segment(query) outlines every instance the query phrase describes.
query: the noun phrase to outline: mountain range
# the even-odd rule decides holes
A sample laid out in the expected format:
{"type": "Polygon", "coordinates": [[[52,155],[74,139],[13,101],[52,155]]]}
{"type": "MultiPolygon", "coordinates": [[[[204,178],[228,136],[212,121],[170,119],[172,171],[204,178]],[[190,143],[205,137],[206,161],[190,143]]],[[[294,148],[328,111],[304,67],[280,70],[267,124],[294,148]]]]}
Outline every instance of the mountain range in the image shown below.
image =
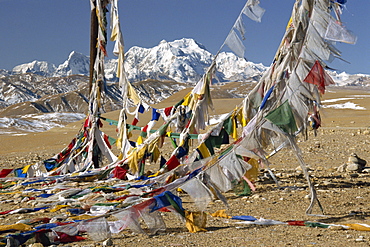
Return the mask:
{"type": "MultiPolygon", "coordinates": [[[[136,82],[150,79],[164,81],[171,81],[194,84],[201,78],[205,71],[211,64],[214,57],[204,46],[191,39],[184,38],[170,42],[163,40],[156,46],[152,48],[144,48],[135,46],[130,48],[125,55],[125,68],[129,82],[136,82]]],[[[1,74],[13,74],[32,73],[48,77],[62,77],[76,74],[85,75],[89,75],[89,57],[73,50],[65,62],[57,66],[46,61],[35,61],[19,65],[15,67],[7,73],[4,70],[1,74]]],[[[220,53],[216,61],[217,67],[217,72],[214,80],[218,82],[239,81],[243,81],[251,77],[261,75],[267,68],[261,64],[256,64],[240,58],[231,53],[224,53],[220,53]]],[[[105,64],[105,72],[107,80],[112,81],[117,81],[116,73],[117,59],[106,59],[105,64]]]]}
{"type": "MultiPolygon", "coordinates": [[[[136,46],[130,48],[125,55],[125,68],[129,81],[133,83],[146,80],[171,81],[194,85],[202,76],[210,65],[214,57],[203,45],[190,38],[184,38],[170,42],[163,40],[156,46],[151,48],[144,48],[136,46]]],[[[89,57],[73,50],[69,55],[67,60],[58,66],[46,61],[34,61],[16,66],[10,71],[0,70],[0,76],[4,77],[8,75],[30,73],[47,77],[64,77],[77,74],[80,75],[89,75],[89,57]]],[[[216,59],[216,69],[215,82],[247,81],[251,78],[259,76],[268,68],[260,63],[257,64],[238,57],[230,52],[221,52],[216,59]]],[[[369,75],[359,74],[349,74],[344,72],[328,71],[338,86],[352,85],[366,85],[369,81],[369,75]]],[[[105,74],[107,80],[112,82],[119,81],[116,75],[117,59],[109,59],[107,58],[105,62],[105,74]]]]}
{"type": "MultiPolygon", "coordinates": [[[[88,91],[89,57],[73,50],[69,55],[67,60],[58,66],[46,61],[35,61],[16,66],[10,71],[0,69],[0,117],[19,116],[27,114],[35,114],[57,112],[64,112],[87,113],[88,91]]],[[[151,48],[133,47],[128,50],[125,55],[125,69],[129,80],[141,95],[145,101],[151,104],[156,103],[185,88],[194,86],[201,78],[212,62],[214,57],[204,46],[192,39],[185,38],[169,42],[163,40],[156,46],[151,48]]],[[[245,97],[249,90],[259,79],[267,67],[261,64],[257,64],[238,57],[231,52],[223,52],[218,55],[216,62],[216,71],[212,88],[214,97],[245,97]]],[[[107,83],[103,107],[105,111],[120,109],[121,104],[121,97],[116,74],[117,59],[105,59],[105,71],[107,83]]],[[[365,86],[370,85],[370,76],[362,74],[351,75],[344,72],[340,73],[329,71],[337,86],[365,86]]]]}

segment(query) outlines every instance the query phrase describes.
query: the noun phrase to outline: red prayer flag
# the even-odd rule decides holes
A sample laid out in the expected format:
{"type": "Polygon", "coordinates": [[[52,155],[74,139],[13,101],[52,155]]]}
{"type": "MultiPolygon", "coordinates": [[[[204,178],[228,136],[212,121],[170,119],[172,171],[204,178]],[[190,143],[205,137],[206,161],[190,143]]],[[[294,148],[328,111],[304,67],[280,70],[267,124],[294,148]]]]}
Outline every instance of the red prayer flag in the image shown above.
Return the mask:
{"type": "Polygon", "coordinates": [[[168,107],[164,109],[164,112],[166,116],[169,116],[172,110],[173,106],[169,107],[168,107]]]}
{"type": "Polygon", "coordinates": [[[315,63],[308,74],[304,80],[305,82],[317,85],[320,92],[320,93],[324,94],[325,92],[325,86],[327,86],[334,83],[333,79],[327,74],[321,65],[319,61],[316,61],[315,63]]]}
{"type": "Polygon", "coordinates": [[[304,221],[298,221],[290,220],[292,221],[287,221],[288,225],[301,226],[305,226],[304,221]]]}
{"type": "Polygon", "coordinates": [[[131,125],[137,126],[135,125],[137,124],[139,120],[136,118],[134,118],[131,125]]]}
{"type": "Polygon", "coordinates": [[[111,145],[109,141],[109,136],[105,134],[104,135],[104,140],[109,149],[111,149],[111,145]]]}
{"type": "Polygon", "coordinates": [[[180,163],[176,156],[174,154],[166,163],[167,167],[169,171],[175,168],[179,165],[180,165],[180,163]]]}
{"type": "Polygon", "coordinates": [[[14,170],[12,169],[2,169],[0,172],[0,178],[4,178],[14,170]]]}
{"type": "Polygon", "coordinates": [[[146,127],[145,125],[142,129],[142,132],[147,132],[148,126],[147,124],[146,127]]]}
{"type": "Polygon", "coordinates": [[[127,171],[127,170],[119,166],[116,166],[113,171],[113,173],[114,177],[122,180],[125,178],[127,171]]]}

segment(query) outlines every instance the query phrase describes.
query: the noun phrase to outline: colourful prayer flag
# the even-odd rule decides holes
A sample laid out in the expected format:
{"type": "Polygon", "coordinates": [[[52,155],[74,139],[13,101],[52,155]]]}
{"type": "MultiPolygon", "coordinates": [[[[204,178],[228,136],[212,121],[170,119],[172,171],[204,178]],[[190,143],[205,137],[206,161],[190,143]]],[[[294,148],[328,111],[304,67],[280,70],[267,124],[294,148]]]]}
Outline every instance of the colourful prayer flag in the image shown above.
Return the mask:
{"type": "Polygon", "coordinates": [[[289,134],[293,134],[298,130],[296,124],[294,117],[293,112],[289,103],[287,99],[285,102],[274,110],[268,113],[265,117],[265,118],[271,122],[276,125],[285,132],[289,134]]]}
{"type": "Polygon", "coordinates": [[[323,94],[325,93],[325,86],[327,86],[334,83],[333,79],[327,74],[321,65],[319,61],[316,61],[315,63],[308,74],[304,80],[305,82],[316,85],[318,86],[318,90],[323,94]]]}

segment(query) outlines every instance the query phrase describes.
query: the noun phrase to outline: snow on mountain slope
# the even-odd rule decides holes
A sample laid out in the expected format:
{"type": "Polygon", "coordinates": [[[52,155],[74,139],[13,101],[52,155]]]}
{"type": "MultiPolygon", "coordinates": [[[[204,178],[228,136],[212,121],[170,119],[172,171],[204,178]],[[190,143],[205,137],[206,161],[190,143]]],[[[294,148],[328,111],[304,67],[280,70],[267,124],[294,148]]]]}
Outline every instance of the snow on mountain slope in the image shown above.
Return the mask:
{"type": "MultiPolygon", "coordinates": [[[[163,40],[156,46],[149,48],[144,48],[135,46],[129,49],[126,53],[125,67],[129,81],[136,82],[147,80],[172,81],[189,84],[195,84],[202,76],[210,65],[214,56],[201,44],[190,38],[184,38],[170,42],[163,40]]],[[[58,66],[45,62],[36,61],[16,66],[12,71],[13,74],[25,73],[28,72],[49,77],[62,77],[74,74],[85,75],[89,75],[89,58],[83,54],[73,51],[65,62],[58,66]]],[[[266,69],[264,65],[254,63],[238,57],[234,54],[229,52],[223,52],[219,54],[216,63],[216,74],[214,79],[218,82],[247,81],[251,78],[260,76],[266,69]]],[[[368,85],[370,81],[369,76],[360,74],[354,75],[329,71],[329,72],[338,86],[351,85],[368,85]]],[[[105,64],[106,77],[108,81],[117,82],[118,80],[116,73],[117,63],[117,59],[106,59],[105,64]]],[[[0,73],[2,77],[7,76],[7,71],[1,69],[0,73]]]]}
{"type": "MultiPolygon", "coordinates": [[[[143,48],[135,46],[129,49],[126,53],[125,67],[128,79],[132,82],[136,82],[150,79],[164,81],[173,81],[194,84],[200,79],[210,65],[214,56],[201,44],[190,38],[184,38],[170,42],[163,40],[156,46],[151,48],[143,48]]],[[[50,77],[61,77],[76,74],[85,75],[89,75],[89,58],[83,54],[73,51],[65,62],[58,66],[45,62],[35,61],[17,66],[13,68],[12,72],[16,74],[29,72],[50,77]]],[[[232,53],[221,53],[217,60],[217,69],[215,81],[224,82],[239,80],[244,80],[257,74],[263,72],[266,68],[261,64],[256,64],[237,57],[232,53]]],[[[110,81],[118,81],[116,73],[117,63],[117,59],[106,59],[105,66],[106,78],[110,81]]]]}
{"type": "Polygon", "coordinates": [[[148,79],[167,80],[188,83],[194,83],[198,81],[204,73],[206,68],[212,63],[212,54],[209,52],[201,45],[192,39],[185,39],[177,40],[170,42],[163,40],[156,46],[150,49],[136,47],[132,47],[126,54],[126,69],[129,81],[140,81],[148,79]]]}
{"type": "Polygon", "coordinates": [[[337,73],[339,72],[333,71],[328,72],[333,79],[337,86],[369,86],[370,84],[370,75],[360,74],[349,74],[345,72],[337,73]]]}
{"type": "Polygon", "coordinates": [[[17,74],[26,73],[32,73],[44,76],[52,76],[56,69],[55,65],[45,61],[36,61],[35,59],[35,61],[28,63],[22,64],[14,67],[12,71],[12,72],[17,74]]]}
{"type": "Polygon", "coordinates": [[[61,76],[65,76],[77,74],[82,75],[88,75],[89,73],[89,67],[90,61],[88,57],[80,53],[74,51],[72,52],[71,52],[67,60],[62,64],[58,66],[53,75],[54,77],[61,76]]]}

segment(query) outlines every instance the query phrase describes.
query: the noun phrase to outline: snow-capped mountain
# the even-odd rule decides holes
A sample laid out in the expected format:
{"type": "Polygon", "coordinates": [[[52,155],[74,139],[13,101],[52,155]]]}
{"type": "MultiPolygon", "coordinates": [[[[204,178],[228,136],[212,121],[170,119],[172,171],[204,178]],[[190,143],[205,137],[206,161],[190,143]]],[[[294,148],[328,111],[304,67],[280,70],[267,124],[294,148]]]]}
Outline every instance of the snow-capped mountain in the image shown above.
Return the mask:
{"type": "Polygon", "coordinates": [[[86,56],[80,53],[74,51],[72,52],[71,52],[68,58],[65,62],[58,66],[58,67],[53,74],[54,77],[61,76],[67,76],[76,74],[83,75],[88,75],[89,73],[89,67],[90,61],[89,57],[86,56]]]}
{"type": "MultiPolygon", "coordinates": [[[[152,48],[144,48],[135,46],[129,49],[126,53],[125,68],[129,81],[136,82],[150,79],[164,81],[173,81],[185,83],[196,83],[203,75],[206,69],[210,66],[214,56],[201,44],[192,39],[186,38],[169,42],[163,40],[156,46],[152,48]]],[[[50,77],[55,77],[68,76],[74,74],[89,75],[89,58],[83,54],[73,51],[65,62],[58,66],[45,62],[35,61],[17,66],[11,71],[16,74],[29,72],[50,77]]],[[[261,64],[256,64],[237,57],[232,53],[221,53],[218,57],[216,65],[216,76],[215,80],[221,82],[236,81],[234,80],[242,81],[261,73],[267,68],[261,64]]],[[[117,63],[117,59],[106,59],[105,66],[106,78],[110,81],[117,81],[116,71],[117,63]]]]}
{"type": "Polygon", "coordinates": [[[198,81],[204,73],[206,68],[211,64],[213,55],[205,49],[205,47],[193,40],[194,39],[183,39],[170,42],[163,40],[156,46],[149,49],[138,47],[133,47],[126,53],[126,70],[130,81],[139,81],[147,79],[168,80],[189,83],[193,83],[198,81]]]}
{"type": "Polygon", "coordinates": [[[333,79],[336,85],[339,86],[369,86],[370,84],[370,75],[362,74],[349,74],[345,72],[337,73],[339,72],[334,71],[330,71],[328,72],[333,79]]]}
{"type": "MultiPolygon", "coordinates": [[[[151,48],[144,48],[136,46],[129,49],[125,55],[125,68],[129,82],[137,82],[147,80],[172,81],[189,84],[194,84],[200,79],[210,65],[214,57],[203,45],[192,39],[188,38],[184,38],[170,42],[163,40],[156,46],[151,48]]],[[[63,77],[75,74],[84,75],[89,75],[89,58],[83,54],[73,51],[65,62],[57,66],[47,62],[36,61],[16,66],[12,71],[13,74],[25,73],[29,72],[40,75],[50,77],[63,77]]],[[[220,82],[247,81],[251,78],[256,78],[262,74],[266,69],[264,65],[254,63],[238,57],[234,54],[230,52],[223,52],[218,55],[216,62],[216,74],[214,80],[220,82]]],[[[338,86],[350,85],[369,85],[370,76],[361,74],[352,75],[344,72],[340,73],[328,71],[338,86]]],[[[117,59],[106,59],[105,64],[105,74],[108,81],[116,82],[118,79],[116,73],[117,63],[117,59]]],[[[1,69],[0,76],[6,76],[10,73],[1,69]]]]}
{"type": "Polygon", "coordinates": [[[259,63],[259,64],[254,63],[241,58],[231,53],[222,52],[218,56],[216,60],[216,68],[219,74],[218,79],[220,76],[227,81],[245,81],[250,78],[262,75],[266,68],[263,64],[259,63]]]}
{"type": "Polygon", "coordinates": [[[32,62],[19,65],[13,68],[12,72],[17,74],[30,73],[31,73],[44,76],[52,76],[56,69],[55,65],[51,63],[44,61],[36,61],[36,60],[32,62]]]}
{"type": "Polygon", "coordinates": [[[68,59],[63,63],[58,66],[51,63],[44,61],[35,61],[28,63],[22,64],[17,66],[12,69],[13,74],[31,73],[48,77],[63,77],[71,75],[89,75],[89,58],[83,54],[73,51],[69,55],[68,59]]]}

